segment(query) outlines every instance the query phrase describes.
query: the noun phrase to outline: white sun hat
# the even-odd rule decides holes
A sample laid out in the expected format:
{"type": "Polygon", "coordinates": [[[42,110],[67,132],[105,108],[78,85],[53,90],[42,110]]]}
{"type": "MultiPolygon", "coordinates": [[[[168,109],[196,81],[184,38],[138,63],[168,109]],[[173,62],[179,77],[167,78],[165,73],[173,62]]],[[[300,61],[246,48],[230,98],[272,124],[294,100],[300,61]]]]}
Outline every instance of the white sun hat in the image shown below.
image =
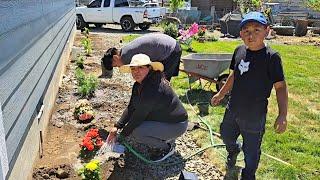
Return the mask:
{"type": "Polygon", "coordinates": [[[154,71],[158,71],[163,72],[164,68],[163,64],[160,62],[151,62],[151,61],[148,55],[144,54],[137,54],[132,57],[130,64],[124,65],[119,68],[120,72],[125,73],[130,73],[131,71],[130,67],[140,66],[151,65],[154,71]]]}

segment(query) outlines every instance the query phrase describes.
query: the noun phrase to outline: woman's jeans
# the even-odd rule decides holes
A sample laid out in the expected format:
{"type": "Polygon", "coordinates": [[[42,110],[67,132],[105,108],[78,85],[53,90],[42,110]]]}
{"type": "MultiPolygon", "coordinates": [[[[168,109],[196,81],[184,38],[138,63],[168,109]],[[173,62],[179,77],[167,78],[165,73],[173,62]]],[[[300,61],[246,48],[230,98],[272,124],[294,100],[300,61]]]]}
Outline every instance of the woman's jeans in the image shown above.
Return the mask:
{"type": "Polygon", "coordinates": [[[145,144],[151,147],[155,148],[164,149],[168,148],[168,144],[166,143],[173,141],[178,137],[185,133],[187,129],[188,121],[186,121],[178,123],[167,123],[152,121],[144,121],[141,125],[134,129],[133,133],[132,131],[132,136],[140,143],[145,144]]]}

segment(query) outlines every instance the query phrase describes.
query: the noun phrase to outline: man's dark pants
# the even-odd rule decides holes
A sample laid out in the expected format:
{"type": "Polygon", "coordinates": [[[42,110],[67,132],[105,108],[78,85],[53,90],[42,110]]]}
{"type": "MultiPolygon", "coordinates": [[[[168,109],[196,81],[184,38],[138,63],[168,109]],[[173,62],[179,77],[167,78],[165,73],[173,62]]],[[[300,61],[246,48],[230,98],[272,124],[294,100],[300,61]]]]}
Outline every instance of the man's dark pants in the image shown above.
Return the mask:
{"type": "MultiPolygon", "coordinates": [[[[255,178],[255,173],[258,167],[259,162],[261,153],[261,143],[264,132],[264,128],[260,131],[249,131],[240,127],[238,122],[242,120],[239,118],[228,109],[226,110],[223,121],[220,126],[220,131],[223,141],[226,145],[226,148],[229,154],[234,154],[239,152],[239,144],[236,142],[240,134],[243,139],[242,149],[244,153],[245,161],[245,167],[242,171],[241,175],[241,179],[250,180],[255,178]]],[[[264,116],[259,118],[265,118],[265,114],[264,116]]],[[[265,123],[265,119],[261,120],[265,123]]]]}
{"type": "Polygon", "coordinates": [[[173,52],[171,53],[169,57],[165,59],[163,63],[164,63],[164,69],[166,78],[169,82],[171,79],[171,77],[176,76],[178,76],[179,70],[180,62],[182,51],[181,47],[179,43],[177,43],[175,48],[173,52]]]}

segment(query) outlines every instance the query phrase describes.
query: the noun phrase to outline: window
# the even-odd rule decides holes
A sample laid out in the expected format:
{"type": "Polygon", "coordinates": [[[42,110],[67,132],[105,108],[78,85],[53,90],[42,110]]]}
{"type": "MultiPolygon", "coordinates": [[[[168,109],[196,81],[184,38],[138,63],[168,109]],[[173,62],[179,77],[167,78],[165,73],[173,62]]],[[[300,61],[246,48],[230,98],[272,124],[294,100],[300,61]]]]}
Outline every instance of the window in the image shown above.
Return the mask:
{"type": "Polygon", "coordinates": [[[97,8],[101,7],[102,0],[95,0],[90,3],[89,4],[87,7],[90,8],[97,8]]]}
{"type": "Polygon", "coordinates": [[[110,0],[105,0],[104,2],[104,6],[102,7],[109,7],[110,5],[110,0]]]}
{"type": "Polygon", "coordinates": [[[115,7],[122,7],[129,6],[129,4],[127,0],[115,0],[115,7]]]}
{"type": "Polygon", "coordinates": [[[157,4],[153,4],[152,3],[148,4],[145,4],[144,7],[149,8],[153,8],[157,7],[157,4]]]}

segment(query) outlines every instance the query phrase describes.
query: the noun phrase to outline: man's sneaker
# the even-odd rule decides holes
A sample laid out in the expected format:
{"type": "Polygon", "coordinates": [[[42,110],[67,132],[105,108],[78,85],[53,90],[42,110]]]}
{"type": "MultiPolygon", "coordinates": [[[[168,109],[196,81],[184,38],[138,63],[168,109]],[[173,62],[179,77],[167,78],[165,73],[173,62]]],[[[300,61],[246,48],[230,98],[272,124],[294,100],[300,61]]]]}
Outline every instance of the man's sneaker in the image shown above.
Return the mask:
{"type": "Polygon", "coordinates": [[[154,149],[152,150],[150,159],[154,162],[159,162],[163,161],[169,157],[174,154],[175,150],[174,146],[172,146],[172,145],[168,143],[169,147],[167,150],[159,149],[154,149]]]}
{"type": "Polygon", "coordinates": [[[237,157],[240,152],[240,151],[230,154],[230,152],[227,157],[227,161],[226,164],[228,169],[233,169],[235,166],[237,159],[237,157]]]}

